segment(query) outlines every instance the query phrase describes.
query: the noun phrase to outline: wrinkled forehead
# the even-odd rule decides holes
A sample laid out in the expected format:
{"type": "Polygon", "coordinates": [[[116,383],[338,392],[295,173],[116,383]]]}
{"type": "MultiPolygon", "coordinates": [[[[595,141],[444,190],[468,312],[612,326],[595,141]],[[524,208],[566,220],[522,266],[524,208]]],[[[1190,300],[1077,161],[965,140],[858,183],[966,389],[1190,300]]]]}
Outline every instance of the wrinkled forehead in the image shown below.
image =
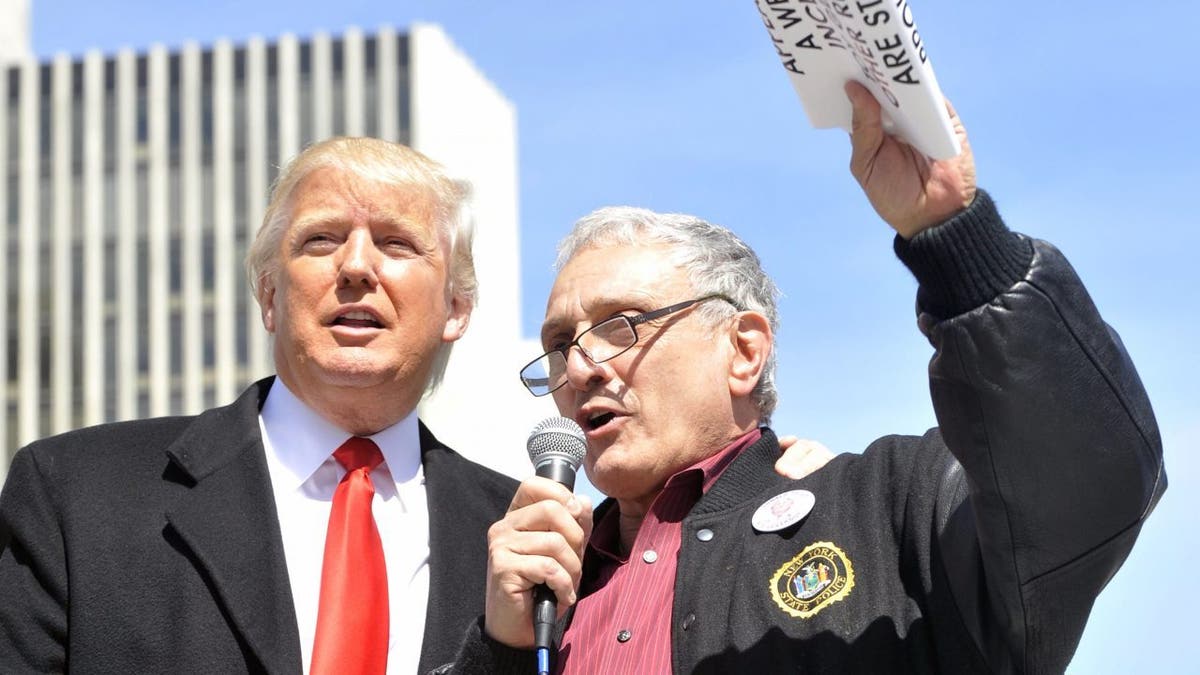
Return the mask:
{"type": "Polygon", "coordinates": [[[437,233],[444,245],[448,243],[448,233],[443,225],[443,208],[438,201],[436,193],[427,186],[413,182],[395,182],[357,173],[353,169],[331,165],[318,167],[300,180],[290,194],[286,207],[290,230],[316,222],[333,222],[361,218],[382,224],[393,224],[437,233]]]}
{"type": "Polygon", "coordinates": [[[616,244],[587,247],[579,250],[562,266],[553,284],[547,304],[542,334],[555,333],[584,324],[594,323],[626,310],[646,311],[687,298],[677,298],[691,293],[691,285],[684,270],[674,263],[669,246],[662,244],[647,245],[616,244]]]}

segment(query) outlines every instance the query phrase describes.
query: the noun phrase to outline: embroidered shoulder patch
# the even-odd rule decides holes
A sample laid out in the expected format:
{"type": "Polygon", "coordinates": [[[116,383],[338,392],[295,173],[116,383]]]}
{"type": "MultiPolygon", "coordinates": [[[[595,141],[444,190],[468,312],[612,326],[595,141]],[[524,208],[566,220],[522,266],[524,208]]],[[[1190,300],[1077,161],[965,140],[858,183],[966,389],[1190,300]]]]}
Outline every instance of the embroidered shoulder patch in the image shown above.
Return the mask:
{"type": "Polygon", "coordinates": [[[826,606],[844,598],[854,587],[854,573],[851,562],[845,553],[832,542],[816,542],[808,546],[777,570],[770,581],[770,592],[777,605],[790,616],[809,619],[826,606]]]}

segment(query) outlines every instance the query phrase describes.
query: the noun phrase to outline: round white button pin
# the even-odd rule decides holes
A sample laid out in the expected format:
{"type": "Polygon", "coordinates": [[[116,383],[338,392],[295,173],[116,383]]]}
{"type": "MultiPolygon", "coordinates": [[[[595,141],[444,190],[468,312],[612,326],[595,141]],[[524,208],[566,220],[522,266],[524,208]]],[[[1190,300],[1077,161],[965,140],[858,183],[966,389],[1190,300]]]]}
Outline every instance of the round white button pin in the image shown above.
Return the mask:
{"type": "Polygon", "coordinates": [[[771,498],[761,505],[752,516],[752,525],[758,532],[772,532],[780,530],[798,522],[808,515],[815,504],[815,496],[811,491],[799,489],[782,493],[771,498]]]}

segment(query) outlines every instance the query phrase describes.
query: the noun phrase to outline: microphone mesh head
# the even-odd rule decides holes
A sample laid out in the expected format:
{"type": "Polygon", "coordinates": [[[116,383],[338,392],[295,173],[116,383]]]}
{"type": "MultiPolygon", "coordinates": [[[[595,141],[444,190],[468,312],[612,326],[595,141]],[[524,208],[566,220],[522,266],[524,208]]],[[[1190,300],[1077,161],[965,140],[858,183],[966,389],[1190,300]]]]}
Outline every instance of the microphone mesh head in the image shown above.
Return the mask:
{"type": "Polygon", "coordinates": [[[527,449],[531,462],[536,466],[550,457],[557,457],[566,461],[577,471],[586,453],[586,437],[579,425],[567,417],[550,417],[539,423],[530,433],[527,443],[527,449]]]}

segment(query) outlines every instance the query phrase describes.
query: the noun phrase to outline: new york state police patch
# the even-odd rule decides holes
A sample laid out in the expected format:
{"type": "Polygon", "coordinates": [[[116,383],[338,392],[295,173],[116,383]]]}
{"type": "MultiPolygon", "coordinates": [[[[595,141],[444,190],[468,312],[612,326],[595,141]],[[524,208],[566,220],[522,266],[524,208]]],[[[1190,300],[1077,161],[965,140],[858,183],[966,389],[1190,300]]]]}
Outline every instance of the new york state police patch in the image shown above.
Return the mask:
{"type": "Polygon", "coordinates": [[[776,571],[770,582],[770,592],[777,605],[789,615],[800,618],[812,617],[825,607],[847,596],[854,587],[854,572],[849,557],[832,542],[816,542],[806,547],[776,571]]]}

